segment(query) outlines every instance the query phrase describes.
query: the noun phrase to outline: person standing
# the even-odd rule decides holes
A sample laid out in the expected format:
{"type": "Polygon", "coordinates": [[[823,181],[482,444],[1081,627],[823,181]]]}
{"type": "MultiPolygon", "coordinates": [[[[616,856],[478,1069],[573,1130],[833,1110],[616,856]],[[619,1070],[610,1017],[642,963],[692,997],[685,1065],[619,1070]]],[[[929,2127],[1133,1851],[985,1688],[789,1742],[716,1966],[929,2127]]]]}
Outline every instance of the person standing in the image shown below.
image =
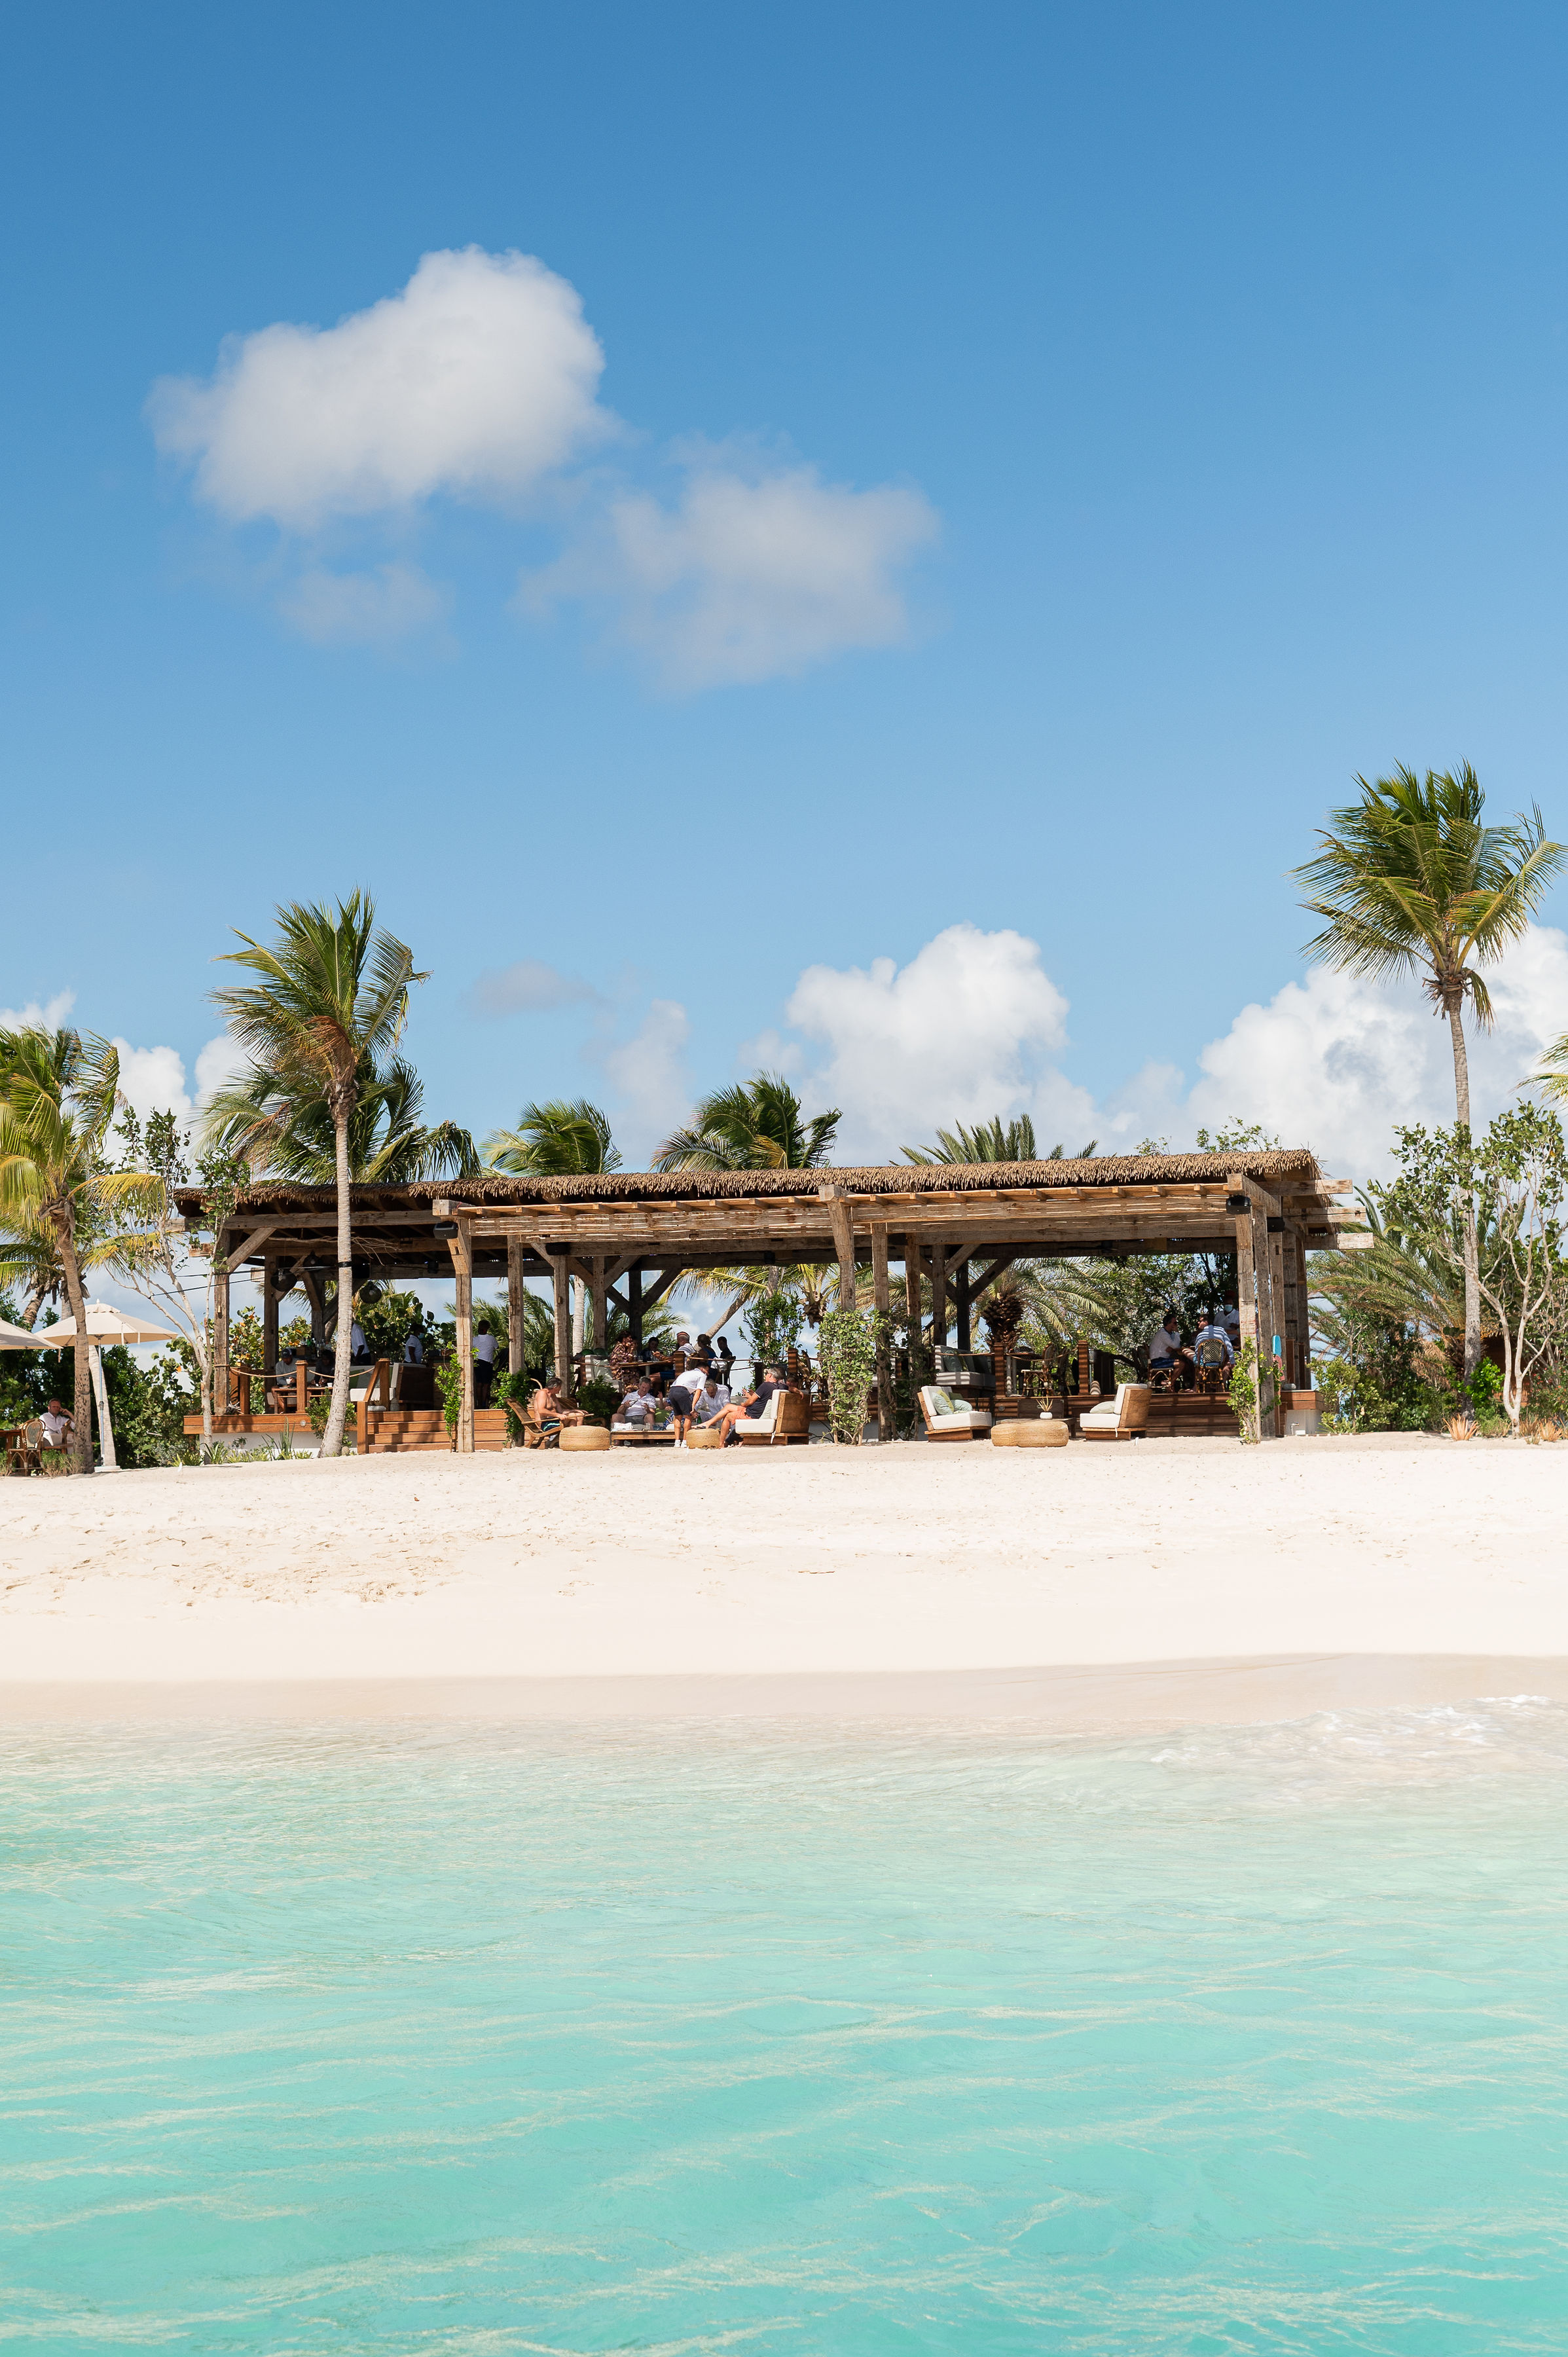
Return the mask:
{"type": "Polygon", "coordinates": [[[497,1346],[494,1335],[487,1330],[475,1335],[472,1345],[474,1366],[474,1393],[476,1408],[489,1407],[490,1401],[497,1346]]]}

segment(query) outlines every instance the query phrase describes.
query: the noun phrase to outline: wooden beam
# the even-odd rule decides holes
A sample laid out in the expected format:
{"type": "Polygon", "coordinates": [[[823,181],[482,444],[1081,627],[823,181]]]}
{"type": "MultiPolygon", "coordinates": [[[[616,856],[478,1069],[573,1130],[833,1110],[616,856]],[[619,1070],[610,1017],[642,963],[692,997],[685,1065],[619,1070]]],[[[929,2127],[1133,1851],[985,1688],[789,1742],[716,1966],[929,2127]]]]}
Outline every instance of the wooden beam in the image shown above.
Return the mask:
{"type": "Polygon", "coordinates": [[[275,1261],[269,1259],[264,1264],[263,1273],[263,1372],[269,1375],[276,1372],[278,1343],[278,1317],[279,1297],[277,1288],[275,1261]]]}
{"type": "Polygon", "coordinates": [[[873,1225],[871,1233],[874,1308],[878,1317],[876,1377],[878,1437],[881,1442],[891,1441],[895,1434],[895,1425],[889,1336],[890,1294],[887,1229],[885,1225],[873,1225]]]}
{"type": "Polygon", "coordinates": [[[628,1314],[631,1336],[640,1358],[642,1343],[643,1307],[640,1267],[634,1263],[628,1275],[628,1314]]]}
{"type": "Polygon", "coordinates": [[[230,1363],[231,1275],[227,1266],[213,1278],[214,1304],[212,1350],[212,1385],[214,1412],[227,1415],[230,1405],[230,1363]]]}
{"type": "Polygon", "coordinates": [[[461,1383],[456,1448],[460,1455],[474,1453],[474,1396],[472,1312],[472,1264],[467,1237],[460,1228],[457,1235],[447,1240],[456,1277],[456,1338],[461,1383]]]}
{"type": "Polygon", "coordinates": [[[509,1339],[508,1349],[509,1371],[515,1375],[524,1371],[524,1269],[525,1249],[521,1236],[509,1236],[507,1243],[507,1272],[509,1339]]]}
{"type": "Polygon", "coordinates": [[[556,1380],[563,1399],[569,1401],[574,1397],[574,1373],[571,1341],[570,1274],[566,1265],[566,1255],[553,1257],[552,1267],[554,1327],[554,1346],[556,1380]]]}

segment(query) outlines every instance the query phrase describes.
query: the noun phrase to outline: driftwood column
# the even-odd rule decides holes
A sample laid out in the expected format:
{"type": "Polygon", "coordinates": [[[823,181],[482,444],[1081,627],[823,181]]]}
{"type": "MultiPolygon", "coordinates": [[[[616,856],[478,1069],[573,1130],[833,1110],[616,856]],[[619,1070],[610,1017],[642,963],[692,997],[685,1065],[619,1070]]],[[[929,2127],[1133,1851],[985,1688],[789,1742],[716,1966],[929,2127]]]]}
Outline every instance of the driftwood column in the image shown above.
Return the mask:
{"type": "Polygon", "coordinates": [[[872,1226],[871,1234],[874,1308],[877,1318],[876,1388],[878,1437],[880,1442],[891,1442],[896,1429],[889,1346],[890,1285],[888,1265],[888,1237],[886,1226],[872,1226]]]}
{"type": "Polygon", "coordinates": [[[917,1238],[912,1235],[907,1238],[904,1254],[908,1317],[908,1338],[911,1352],[918,1348],[922,1334],[920,1247],[917,1238]]]}
{"type": "Polygon", "coordinates": [[[933,1352],[945,1347],[948,1322],[946,1245],[940,1238],[935,1238],[930,1246],[931,1341],[933,1352]]]}
{"type": "Polygon", "coordinates": [[[555,1370],[557,1383],[564,1399],[570,1401],[575,1395],[571,1338],[570,1275],[568,1265],[568,1248],[564,1245],[551,1245],[546,1248],[551,1258],[553,1295],[555,1370]]]}
{"type": "Polygon", "coordinates": [[[456,1451],[461,1454],[474,1453],[474,1387],[472,1340],[472,1261],[468,1235],[459,1226],[459,1232],[447,1241],[456,1276],[456,1339],[461,1385],[456,1434],[456,1451]]]}
{"type": "Polygon", "coordinates": [[[212,1350],[212,1376],[214,1414],[226,1415],[229,1409],[231,1395],[230,1361],[231,1293],[231,1275],[226,1264],[221,1273],[215,1275],[212,1350]]]}
{"type": "Polygon", "coordinates": [[[1253,1437],[1259,1440],[1275,1437],[1278,1426],[1273,1405],[1283,1375],[1284,1301],[1283,1297],[1283,1220],[1277,1200],[1255,1179],[1241,1174],[1230,1174],[1227,1184],[1233,1193],[1247,1200],[1249,1210],[1235,1215],[1238,1280],[1238,1308],[1243,1345],[1250,1340],[1255,1345],[1257,1404],[1251,1421],[1253,1437]],[[1271,1217],[1281,1219],[1280,1230],[1270,1235],[1271,1217]]]}
{"type": "Polygon", "coordinates": [[[515,1375],[523,1372],[525,1362],[524,1323],[524,1243],[521,1235],[513,1233],[507,1237],[509,1371],[515,1375]]]}
{"type": "Polygon", "coordinates": [[[277,1372],[279,1298],[276,1263],[270,1257],[264,1264],[263,1275],[263,1374],[270,1377],[277,1372]]]}
{"type": "Polygon", "coordinates": [[[828,1209],[839,1268],[839,1294],[838,1306],[841,1310],[854,1308],[855,1301],[855,1275],[854,1233],[848,1209],[839,1187],[829,1185],[819,1189],[819,1194],[828,1209]]]}

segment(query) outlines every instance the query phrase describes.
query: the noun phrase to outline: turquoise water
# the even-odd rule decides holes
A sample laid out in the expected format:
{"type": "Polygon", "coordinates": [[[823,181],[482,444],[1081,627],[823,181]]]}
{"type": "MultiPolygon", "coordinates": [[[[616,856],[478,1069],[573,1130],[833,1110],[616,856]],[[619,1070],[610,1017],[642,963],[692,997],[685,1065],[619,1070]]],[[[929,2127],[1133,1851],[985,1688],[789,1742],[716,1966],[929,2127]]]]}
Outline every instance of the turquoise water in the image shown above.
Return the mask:
{"type": "Polygon", "coordinates": [[[17,1732],[1,1738],[0,2346],[16,2349],[494,2357],[511,2352],[1374,2352],[1435,2357],[1567,2350],[1568,1714],[1522,1700],[1113,1744],[984,1728],[364,1727],[17,1732]]]}

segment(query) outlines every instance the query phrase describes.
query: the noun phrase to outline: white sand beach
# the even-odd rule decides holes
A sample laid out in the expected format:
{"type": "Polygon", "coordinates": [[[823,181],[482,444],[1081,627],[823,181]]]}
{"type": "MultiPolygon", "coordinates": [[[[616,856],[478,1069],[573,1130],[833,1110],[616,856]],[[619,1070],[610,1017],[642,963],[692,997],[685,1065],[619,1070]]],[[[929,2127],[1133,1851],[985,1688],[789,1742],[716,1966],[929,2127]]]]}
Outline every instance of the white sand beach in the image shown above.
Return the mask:
{"type": "Polygon", "coordinates": [[[1197,1440],[1027,1453],[925,1446],[566,1458],[525,1452],[270,1464],[0,1484],[0,1680],[11,1707],[37,1706],[51,1689],[405,1687],[407,1682],[525,1681],[536,1700],[600,1681],[618,1695],[710,1692],[713,1680],[865,1698],[864,1682],[898,1674],[911,1697],[967,1679],[972,1707],[997,1695],[1087,1695],[1110,1709],[1134,1664],[1184,1672],[1265,1717],[1348,1693],[1368,1700],[1514,1688],[1568,1693],[1568,1448],[1399,1437],[1282,1442],[1254,1449],[1197,1440]]]}

